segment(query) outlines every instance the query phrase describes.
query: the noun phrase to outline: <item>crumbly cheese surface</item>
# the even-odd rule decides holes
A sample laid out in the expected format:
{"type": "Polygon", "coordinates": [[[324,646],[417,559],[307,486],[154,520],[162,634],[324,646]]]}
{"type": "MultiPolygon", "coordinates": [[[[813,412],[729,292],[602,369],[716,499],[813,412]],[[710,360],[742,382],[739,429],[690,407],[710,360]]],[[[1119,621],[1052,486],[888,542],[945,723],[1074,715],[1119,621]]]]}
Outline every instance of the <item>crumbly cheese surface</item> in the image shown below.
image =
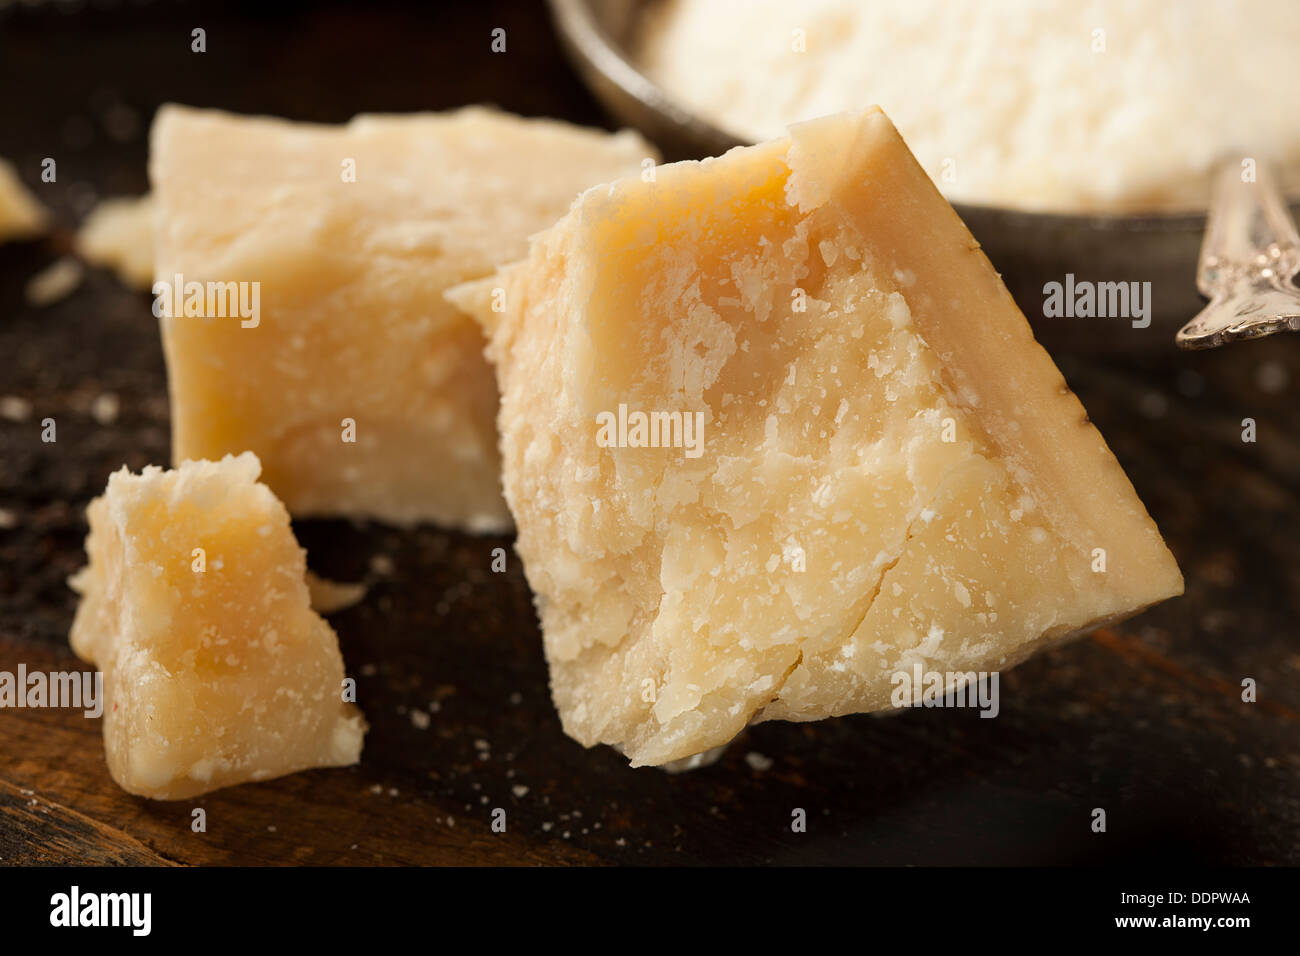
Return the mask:
{"type": "Polygon", "coordinates": [[[504,530],[510,522],[500,491],[495,415],[497,399],[479,328],[440,297],[444,289],[525,253],[528,236],[554,223],[583,188],[635,171],[655,151],[633,133],[612,134],[473,108],[446,114],[362,116],[343,126],[322,126],[165,106],[153,126],[150,170],[157,207],[156,278],[178,287],[213,282],[259,295],[257,317],[175,314],[162,320],[172,402],[174,459],[211,458],[252,449],[263,462],[264,479],[295,515],[362,515],[402,524],[425,520],[475,530],[504,530]]]}
{"type": "Polygon", "coordinates": [[[48,218],[46,211],[27,189],[12,164],[0,158],[0,242],[16,239],[25,239],[37,236],[45,230],[48,218]]]}
{"type": "Polygon", "coordinates": [[[146,290],[151,288],[154,276],[154,204],[148,195],[139,197],[106,199],[95,207],[77,235],[77,251],[88,263],[113,269],[124,283],[134,288],[146,290]]]}
{"type": "Polygon", "coordinates": [[[588,191],[564,220],[535,240],[527,260],[449,294],[486,326],[503,397],[500,418],[506,494],[518,524],[518,548],[537,599],[557,707],[567,732],[584,744],[616,744],[638,765],[668,763],[723,744],[754,719],[808,720],[889,707],[893,675],[902,670],[985,671],[1011,666],[1039,647],[1181,592],[1179,570],[1124,475],[965,228],[923,174],[882,112],[872,111],[801,124],[788,137],[706,161],[659,167],[654,183],[635,178],[588,191]],[[621,447],[599,423],[640,410],[698,416],[704,438],[697,454],[628,432],[621,447]],[[1106,551],[1106,571],[1095,572],[1096,548],[1106,551]]]}
{"type": "Polygon", "coordinates": [[[354,704],[344,702],[344,670],[334,631],[309,605],[304,553],[294,539],[285,508],[258,479],[257,457],[248,453],[214,462],[191,461],[170,472],[152,466],[133,476],[125,468],[110,477],[106,492],[89,505],[88,565],[71,581],[82,596],[70,637],[73,650],[104,673],[104,745],[112,778],[128,792],[159,799],[181,799],[229,785],[272,778],[308,768],[350,765],[359,761],[366,724],[354,704]]]}
{"type": "Polygon", "coordinates": [[[637,40],[636,56],[650,76],[686,107],[734,134],[754,141],[781,135],[788,123],[878,104],[891,116],[926,170],[951,200],[1041,210],[1107,212],[1207,208],[1211,167],[1222,155],[1272,159],[1286,166],[1289,185],[1300,194],[1300,115],[1278,106],[1278,91],[1300,89],[1300,6],[1290,0],[1191,0],[1172,7],[1162,0],[979,0],[661,0],[651,5],[637,40]]]}

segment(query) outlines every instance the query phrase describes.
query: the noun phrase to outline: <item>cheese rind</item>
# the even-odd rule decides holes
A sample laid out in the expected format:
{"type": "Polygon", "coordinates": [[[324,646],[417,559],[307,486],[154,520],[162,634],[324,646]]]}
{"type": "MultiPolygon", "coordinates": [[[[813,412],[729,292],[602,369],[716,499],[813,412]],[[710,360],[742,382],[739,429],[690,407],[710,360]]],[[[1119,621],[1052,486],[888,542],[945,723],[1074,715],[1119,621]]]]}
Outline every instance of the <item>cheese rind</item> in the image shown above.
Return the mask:
{"type": "Polygon", "coordinates": [[[0,242],[16,239],[32,238],[45,232],[48,222],[48,215],[45,209],[27,190],[14,167],[7,161],[0,159],[0,242]]]}
{"type": "Polygon", "coordinates": [[[446,114],[358,117],[344,126],[324,126],[166,106],[154,122],[150,166],[157,211],[156,278],[166,283],[247,283],[248,300],[257,289],[260,315],[256,318],[162,317],[172,405],[173,451],[175,461],[253,450],[264,463],[264,479],[294,515],[370,516],[403,525],[426,520],[476,531],[503,531],[511,522],[501,496],[495,427],[496,393],[478,327],[440,297],[448,285],[482,275],[526,251],[528,236],[554,223],[584,187],[634,171],[655,151],[633,133],[612,134],[473,108],[446,114]]]}
{"type": "Polygon", "coordinates": [[[448,294],[485,325],[502,395],[500,422],[506,495],[518,524],[518,550],[537,598],[555,699],[567,732],[581,742],[616,744],[638,765],[668,763],[722,745],[753,719],[807,720],[888,707],[893,675],[919,662],[932,671],[998,670],[1047,644],[1182,592],[1178,568],[1128,481],[975,243],[879,110],[831,117],[793,127],[790,137],[704,161],[659,167],[654,182],[627,180],[586,192],[565,219],[535,240],[528,259],[448,294]],[[706,442],[697,458],[676,447],[603,447],[599,417],[623,409],[699,414],[706,442]]]}
{"type": "Polygon", "coordinates": [[[104,674],[103,731],[111,777],[128,792],[158,799],[181,799],[237,783],[264,780],[313,767],[345,766],[359,761],[366,724],[355,705],[344,701],[344,670],[334,631],[310,607],[304,553],[294,539],[284,507],[258,478],[260,467],[255,455],[248,453],[216,462],[190,461],[171,472],[150,466],[137,476],[124,469],[110,476],[106,492],[89,505],[88,565],[69,582],[82,596],[70,637],[73,650],[104,674]]]}

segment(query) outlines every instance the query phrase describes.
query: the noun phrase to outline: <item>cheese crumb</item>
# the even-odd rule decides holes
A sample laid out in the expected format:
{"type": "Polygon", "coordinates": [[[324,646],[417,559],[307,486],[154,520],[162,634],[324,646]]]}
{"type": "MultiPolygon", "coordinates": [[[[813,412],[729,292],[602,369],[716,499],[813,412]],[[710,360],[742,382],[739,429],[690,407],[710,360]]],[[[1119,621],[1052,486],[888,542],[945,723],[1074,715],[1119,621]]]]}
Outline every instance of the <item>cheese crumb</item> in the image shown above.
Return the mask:
{"type": "Polygon", "coordinates": [[[0,158],[0,242],[33,238],[45,232],[48,226],[48,214],[38,201],[27,190],[13,165],[0,158]]]}
{"type": "Polygon", "coordinates": [[[24,298],[29,305],[40,308],[52,305],[72,294],[81,283],[84,273],[83,267],[76,259],[64,256],[30,278],[24,287],[24,298]]]}

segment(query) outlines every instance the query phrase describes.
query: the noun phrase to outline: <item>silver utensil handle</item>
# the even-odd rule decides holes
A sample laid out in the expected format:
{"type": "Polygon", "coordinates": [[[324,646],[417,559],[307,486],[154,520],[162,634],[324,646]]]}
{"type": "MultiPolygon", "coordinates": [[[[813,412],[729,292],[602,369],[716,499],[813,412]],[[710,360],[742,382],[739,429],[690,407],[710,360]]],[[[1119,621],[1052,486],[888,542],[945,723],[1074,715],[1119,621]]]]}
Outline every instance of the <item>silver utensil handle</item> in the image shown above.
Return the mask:
{"type": "Polygon", "coordinates": [[[1197,285],[1202,294],[1212,298],[1219,289],[1224,279],[1242,271],[1254,271],[1284,260],[1294,260],[1300,249],[1300,238],[1271,166],[1262,163],[1255,167],[1253,181],[1247,177],[1241,161],[1232,160],[1223,162],[1216,172],[1212,204],[1198,268],[1197,285]]]}
{"type": "Polygon", "coordinates": [[[1273,169],[1268,164],[1236,159],[1222,161],[1215,174],[1212,202],[1198,266],[1197,288],[1212,301],[1175,337],[1179,347],[1194,349],[1213,347],[1241,339],[1254,338],[1288,329],[1300,329],[1300,293],[1292,282],[1300,267],[1300,237],[1273,169]]]}

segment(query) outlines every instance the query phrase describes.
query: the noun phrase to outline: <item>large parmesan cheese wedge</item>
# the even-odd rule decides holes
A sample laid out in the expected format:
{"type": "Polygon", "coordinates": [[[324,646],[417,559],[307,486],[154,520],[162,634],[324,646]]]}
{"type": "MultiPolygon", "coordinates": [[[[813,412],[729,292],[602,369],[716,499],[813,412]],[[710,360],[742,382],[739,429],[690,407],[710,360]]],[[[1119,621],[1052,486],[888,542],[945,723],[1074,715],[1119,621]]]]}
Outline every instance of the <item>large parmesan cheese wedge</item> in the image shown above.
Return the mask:
{"type": "Polygon", "coordinates": [[[73,651],[99,668],[104,675],[103,730],[108,766],[113,779],[128,792],[159,799],[180,799],[241,782],[263,780],[308,768],[350,765],[359,761],[366,726],[355,705],[345,702],[344,671],[335,633],[310,607],[304,553],[293,537],[286,509],[258,479],[259,463],[253,454],[215,461],[189,461],[172,472],[149,466],[138,477],[123,469],[110,477],[106,492],[89,505],[88,565],[71,582],[83,596],[70,634],[73,651]]]}
{"type": "Polygon", "coordinates": [[[253,450],[264,464],[264,479],[295,515],[372,516],[402,525],[424,520],[475,530],[502,530],[510,525],[500,488],[495,416],[497,399],[479,328],[441,298],[450,284],[482,275],[525,252],[529,235],[553,224],[585,187],[638,170],[654,150],[630,132],[616,135],[474,108],[443,115],[362,116],[343,126],[320,126],[167,106],[153,127],[150,166],[156,206],[156,292],[169,374],[175,462],[253,450]]]}
{"type": "Polygon", "coordinates": [[[27,190],[14,167],[7,161],[0,159],[0,242],[16,239],[32,238],[45,232],[48,221],[48,215],[45,209],[27,190]]]}
{"type": "Polygon", "coordinates": [[[808,720],[888,708],[898,673],[994,671],[1012,666],[1037,649],[1121,618],[1182,591],[1179,569],[1127,479],[977,245],[880,111],[799,124],[788,137],[705,161],[660,167],[653,183],[636,178],[587,191],[565,219],[535,240],[527,260],[448,294],[484,323],[503,398],[500,416],[506,494],[518,526],[518,547],[537,600],[557,705],[566,731],[584,744],[616,744],[638,765],[664,764],[722,745],[752,720],[808,720]]]}

